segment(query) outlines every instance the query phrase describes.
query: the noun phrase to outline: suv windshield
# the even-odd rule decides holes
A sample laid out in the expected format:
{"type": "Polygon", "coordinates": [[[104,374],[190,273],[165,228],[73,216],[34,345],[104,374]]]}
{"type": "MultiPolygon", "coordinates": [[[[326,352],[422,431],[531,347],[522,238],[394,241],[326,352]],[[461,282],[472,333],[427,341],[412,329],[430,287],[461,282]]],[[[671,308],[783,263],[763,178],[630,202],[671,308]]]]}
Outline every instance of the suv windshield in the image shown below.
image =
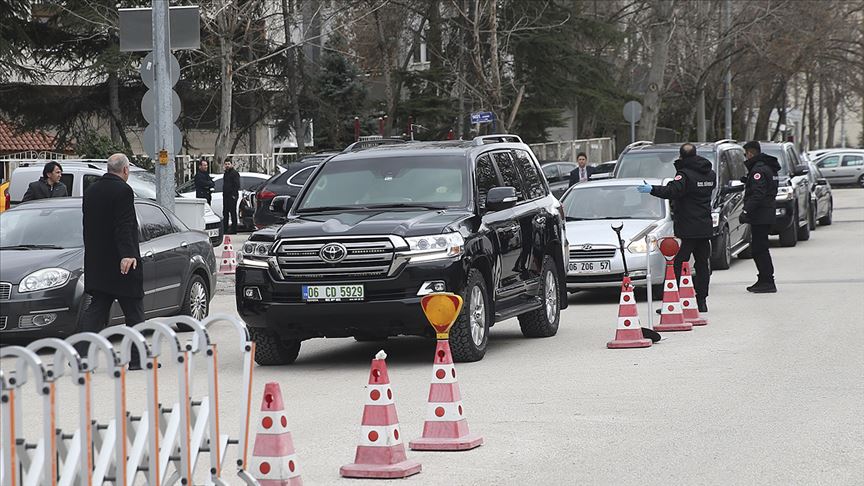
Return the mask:
{"type": "Polygon", "coordinates": [[[651,195],[637,192],[634,185],[610,186],[580,188],[578,187],[571,191],[562,202],[564,207],[566,217],[568,221],[608,219],[646,219],[655,220],[663,218],[665,214],[665,206],[664,201],[651,195]]]}
{"type": "Polygon", "coordinates": [[[127,183],[132,187],[136,197],[154,200],[156,199],[156,179],[155,175],[143,170],[138,170],[134,171],[130,171],[127,183]]]}
{"type": "Polygon", "coordinates": [[[343,160],[332,160],[326,163],[314,179],[298,207],[299,212],[332,209],[346,209],[393,206],[398,207],[458,208],[467,207],[469,197],[466,159],[456,156],[401,156],[343,160]]]}
{"type": "Polygon", "coordinates": [[[787,164],[784,159],[782,148],[778,146],[779,147],[763,147],[762,152],[770,156],[777,158],[780,165],[780,169],[778,172],[778,176],[788,176],[787,164]]]}
{"type": "MultiPolygon", "coordinates": [[[[618,164],[619,170],[616,178],[669,178],[674,177],[676,171],[673,163],[679,158],[678,150],[666,150],[664,151],[643,151],[629,152],[623,155],[618,164]]],[[[714,150],[697,150],[698,155],[707,159],[716,167],[714,150]]]]}
{"type": "Polygon", "coordinates": [[[80,208],[38,208],[26,209],[22,208],[0,214],[0,249],[17,248],[25,249],[30,248],[77,248],[83,246],[83,240],[82,217],[80,208]]]}

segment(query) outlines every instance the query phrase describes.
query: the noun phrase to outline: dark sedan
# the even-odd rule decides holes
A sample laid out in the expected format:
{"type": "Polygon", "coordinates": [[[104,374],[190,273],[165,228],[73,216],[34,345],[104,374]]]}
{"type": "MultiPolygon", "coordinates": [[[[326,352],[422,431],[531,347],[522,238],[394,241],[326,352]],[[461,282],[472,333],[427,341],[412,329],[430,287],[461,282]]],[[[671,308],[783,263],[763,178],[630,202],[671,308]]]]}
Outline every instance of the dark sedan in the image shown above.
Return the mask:
{"type": "MultiPolygon", "coordinates": [[[[35,339],[43,337],[64,337],[77,332],[82,311],[89,299],[84,293],[84,258],[81,198],[51,198],[22,204],[0,215],[0,339],[4,342],[35,339]]],[[[147,318],[184,314],[200,319],[207,316],[216,281],[216,260],[206,232],[189,229],[172,213],[149,201],[135,200],[144,276],[144,310],[147,318]]],[[[125,322],[116,303],[111,313],[112,325],[125,322]]]]}
{"type": "Polygon", "coordinates": [[[293,200],[299,193],[306,181],[318,165],[324,160],[328,159],[333,154],[322,154],[307,157],[298,162],[287,165],[285,171],[272,177],[259,187],[254,198],[254,211],[253,220],[256,228],[260,229],[273,224],[278,224],[284,221],[284,213],[271,210],[270,205],[274,198],[278,196],[289,196],[293,200]]]}

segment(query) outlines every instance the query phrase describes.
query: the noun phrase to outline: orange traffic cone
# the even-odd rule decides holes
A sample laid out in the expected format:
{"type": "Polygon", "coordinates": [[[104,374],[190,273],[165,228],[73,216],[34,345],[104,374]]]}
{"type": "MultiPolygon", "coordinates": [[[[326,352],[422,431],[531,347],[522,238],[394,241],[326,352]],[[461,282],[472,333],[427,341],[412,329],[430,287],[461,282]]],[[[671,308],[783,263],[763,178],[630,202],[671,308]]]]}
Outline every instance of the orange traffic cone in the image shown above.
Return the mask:
{"type": "Polygon", "coordinates": [[[302,480],[300,476],[298,463],[291,434],[287,427],[287,418],[284,412],[284,407],[280,388],[277,382],[266,383],[261,408],[261,418],[255,438],[251,466],[251,473],[261,486],[302,486],[302,480]]]}
{"type": "Polygon", "coordinates": [[[629,277],[625,276],[622,281],[621,296],[619,301],[618,324],[615,339],[607,343],[607,348],[613,349],[626,348],[635,348],[650,347],[653,341],[644,337],[638,315],[637,305],[635,301],[634,290],[629,277]]]}
{"type": "Polygon", "coordinates": [[[221,260],[222,260],[219,271],[220,274],[234,274],[237,266],[236,254],[231,241],[230,236],[226,235],[225,234],[222,249],[221,260]]]}
{"type": "Polygon", "coordinates": [[[681,309],[681,302],[679,294],[672,260],[667,260],[660,323],[653,329],[658,332],[677,331],[688,331],[692,330],[692,324],[685,322],[681,309]]]}
{"type": "Polygon", "coordinates": [[[340,468],[340,473],[343,477],[358,478],[381,478],[386,479],[403,478],[421,472],[421,466],[418,462],[407,460],[405,449],[401,436],[395,404],[385,361],[386,354],[382,349],[372,361],[365,405],[362,419],[360,440],[356,450],[355,461],[340,468]]]}
{"type": "Polygon", "coordinates": [[[690,269],[689,262],[683,262],[681,272],[681,278],[680,295],[682,312],[684,320],[694,326],[704,326],[708,324],[707,320],[701,317],[698,308],[695,297],[695,291],[692,280],[692,276],[690,269]]]}

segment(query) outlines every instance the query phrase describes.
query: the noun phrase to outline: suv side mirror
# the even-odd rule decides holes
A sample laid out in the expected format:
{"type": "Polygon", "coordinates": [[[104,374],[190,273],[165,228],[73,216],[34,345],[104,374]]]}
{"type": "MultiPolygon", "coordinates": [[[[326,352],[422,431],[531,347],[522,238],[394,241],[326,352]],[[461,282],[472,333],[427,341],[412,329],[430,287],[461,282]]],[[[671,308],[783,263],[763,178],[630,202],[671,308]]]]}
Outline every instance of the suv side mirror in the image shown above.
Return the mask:
{"type": "Polygon", "coordinates": [[[277,196],[270,202],[269,210],[283,215],[287,214],[287,213],[291,206],[291,196],[277,196]]]}
{"type": "Polygon", "coordinates": [[[827,179],[823,178],[819,178],[816,180],[816,184],[820,186],[827,186],[828,184],[828,183],[827,179]]]}
{"type": "Polygon", "coordinates": [[[725,195],[728,194],[741,192],[745,190],[745,187],[744,183],[738,180],[731,180],[728,185],[721,188],[721,194],[725,195]]]}
{"type": "Polygon", "coordinates": [[[795,167],[795,176],[801,176],[809,174],[809,169],[807,165],[802,164],[795,167]]]}
{"type": "Polygon", "coordinates": [[[515,188],[511,187],[495,187],[488,191],[486,199],[486,208],[491,211],[498,211],[512,208],[518,200],[515,188]]]}

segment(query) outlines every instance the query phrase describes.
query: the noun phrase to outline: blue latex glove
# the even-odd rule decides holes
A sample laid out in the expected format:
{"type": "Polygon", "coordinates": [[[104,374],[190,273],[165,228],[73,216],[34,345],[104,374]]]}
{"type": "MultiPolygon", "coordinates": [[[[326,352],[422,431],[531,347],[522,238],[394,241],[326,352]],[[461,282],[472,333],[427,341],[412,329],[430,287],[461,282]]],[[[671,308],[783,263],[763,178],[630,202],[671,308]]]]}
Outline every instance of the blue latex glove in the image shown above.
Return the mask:
{"type": "Polygon", "coordinates": [[[638,192],[643,193],[651,193],[653,186],[649,184],[646,184],[638,186],[637,187],[638,192]]]}

